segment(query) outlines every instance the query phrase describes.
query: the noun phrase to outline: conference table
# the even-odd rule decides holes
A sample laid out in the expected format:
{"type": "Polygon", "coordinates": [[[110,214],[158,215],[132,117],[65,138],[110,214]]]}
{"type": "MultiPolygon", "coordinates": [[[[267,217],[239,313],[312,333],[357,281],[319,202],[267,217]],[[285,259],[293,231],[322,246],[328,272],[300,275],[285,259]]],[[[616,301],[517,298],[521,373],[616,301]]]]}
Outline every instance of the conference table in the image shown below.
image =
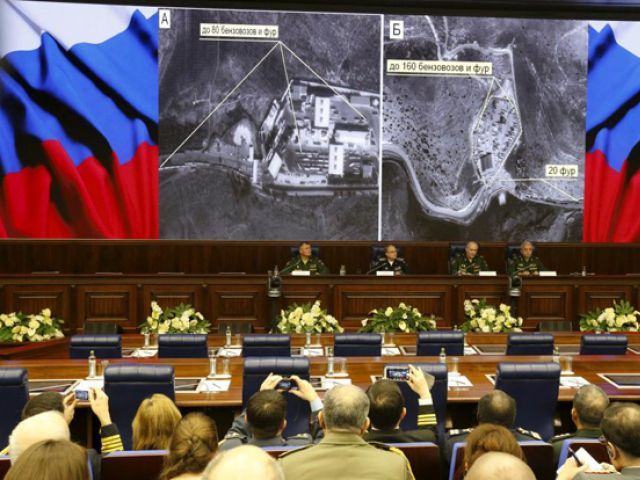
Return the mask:
{"type": "MultiPolygon", "coordinates": [[[[506,340],[506,334],[467,334],[466,341],[476,354],[457,357],[458,368],[461,375],[466,376],[472,385],[467,387],[457,387],[450,382],[448,396],[447,428],[461,428],[473,425],[476,405],[479,398],[494,388],[490,376],[496,372],[497,364],[503,362],[550,362],[555,359],[551,356],[506,356],[503,351],[506,340]]],[[[640,374],[640,357],[636,352],[640,352],[640,336],[631,333],[629,341],[630,349],[626,355],[606,356],[587,356],[577,355],[580,338],[579,333],[555,333],[555,343],[560,352],[562,365],[568,355],[572,358],[573,377],[581,377],[588,382],[600,386],[613,400],[636,401],[640,399],[640,387],[618,387],[601,376],[603,374],[640,374]]],[[[231,357],[229,361],[231,381],[227,391],[201,393],[176,391],[176,404],[186,412],[207,407],[219,424],[219,428],[223,433],[242,406],[242,357],[231,357]]],[[[1,360],[0,366],[18,366],[28,369],[29,380],[66,379],[83,379],[87,373],[87,361],[64,358],[1,360]]],[[[385,364],[439,362],[439,357],[407,355],[374,357],[350,357],[345,360],[350,382],[365,389],[376,377],[382,376],[385,364]]],[[[134,358],[108,359],[109,365],[128,364],[169,364],[174,366],[176,379],[206,377],[209,372],[209,362],[208,358],[196,359],[162,359],[154,358],[134,358]]],[[[576,389],[561,387],[559,391],[558,416],[564,429],[571,429],[569,410],[576,389]]],[[[310,376],[322,377],[327,371],[327,358],[323,356],[310,357],[310,376]]],[[[401,350],[410,350],[416,346],[416,334],[396,334],[393,340],[401,350]]],[[[137,334],[124,334],[123,339],[123,351],[142,347],[143,337],[137,334]]],[[[209,344],[212,348],[221,347],[225,342],[225,335],[210,335],[209,344]]],[[[292,349],[303,346],[305,339],[302,335],[292,336],[292,349]]],[[[333,339],[331,335],[321,335],[322,346],[333,345],[333,339]]],[[[242,340],[236,336],[232,341],[236,343],[242,340]]],[[[452,362],[450,356],[447,361],[450,367],[452,362]]]]}

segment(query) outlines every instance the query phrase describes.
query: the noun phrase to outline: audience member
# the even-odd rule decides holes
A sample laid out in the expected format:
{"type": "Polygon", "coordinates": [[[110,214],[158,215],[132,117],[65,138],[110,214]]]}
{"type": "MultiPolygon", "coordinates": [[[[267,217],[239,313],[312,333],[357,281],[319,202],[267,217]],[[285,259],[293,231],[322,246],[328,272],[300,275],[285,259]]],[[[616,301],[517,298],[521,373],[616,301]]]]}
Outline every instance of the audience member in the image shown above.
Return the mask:
{"type": "Polygon", "coordinates": [[[228,451],[219,453],[206,468],[202,477],[203,480],[232,480],[243,479],[276,480],[284,480],[285,478],[280,465],[266,453],[258,447],[250,445],[243,445],[228,451]]]}
{"type": "MultiPolygon", "coordinates": [[[[286,417],[287,403],[285,396],[281,392],[274,390],[282,379],[279,375],[270,374],[261,385],[260,391],[251,396],[247,403],[246,410],[238,416],[220,444],[221,450],[227,450],[246,443],[259,446],[306,445],[313,442],[313,437],[308,433],[301,433],[286,439],[281,436],[287,425],[286,417]]],[[[317,424],[317,414],[322,408],[322,402],[309,382],[294,375],[290,378],[296,385],[298,389],[293,389],[289,392],[310,403],[312,415],[311,422],[317,424]]]]}
{"type": "Polygon", "coordinates": [[[471,432],[466,439],[464,458],[463,464],[465,472],[468,472],[471,467],[478,458],[482,455],[489,452],[501,452],[510,454],[526,462],[524,454],[513,433],[503,426],[486,423],[480,425],[471,432]]]}
{"type": "Polygon", "coordinates": [[[88,480],[92,478],[89,471],[87,456],[87,451],[82,447],[67,440],[58,440],[48,439],[34,444],[25,450],[15,462],[5,476],[5,480],[88,480]]]}
{"type": "Polygon", "coordinates": [[[32,445],[41,441],[48,440],[70,440],[70,433],[68,425],[62,413],[55,411],[47,411],[25,419],[18,424],[12,432],[9,438],[9,453],[12,465],[20,456],[20,455],[32,445]]]}
{"type": "Polygon", "coordinates": [[[387,479],[413,479],[413,475],[408,461],[401,451],[378,443],[369,444],[361,437],[368,428],[370,423],[367,414],[369,410],[369,397],[359,388],[352,385],[339,385],[327,392],[324,401],[324,408],[319,414],[320,425],[325,431],[325,435],[319,444],[310,445],[281,455],[280,460],[286,478],[298,480],[328,479],[337,480],[359,478],[370,480],[387,479]]]}
{"type": "Polygon", "coordinates": [[[168,449],[171,438],[175,428],[181,418],[180,412],[173,401],[163,394],[154,394],[149,398],[143,400],[138,409],[132,423],[132,444],[134,450],[147,450],[168,449]]]}
{"type": "Polygon", "coordinates": [[[381,379],[370,386],[366,391],[370,401],[369,416],[371,423],[371,428],[364,436],[365,440],[387,443],[436,441],[436,435],[435,431],[436,417],[428,382],[423,371],[410,365],[410,372],[407,382],[411,389],[419,395],[418,430],[404,431],[399,427],[406,414],[405,400],[396,381],[385,379],[381,379]]]}
{"type": "Polygon", "coordinates": [[[482,455],[475,461],[465,477],[465,480],[537,480],[531,468],[525,462],[513,455],[502,452],[490,452],[482,455]]]}
{"type": "MultiPolygon", "coordinates": [[[[600,425],[603,433],[602,441],[606,443],[607,450],[611,463],[603,465],[604,469],[617,476],[611,478],[626,480],[640,480],[640,406],[633,403],[621,403],[617,402],[610,405],[605,411],[600,425]]],[[[595,480],[604,478],[602,473],[588,473],[588,465],[579,467],[573,458],[569,458],[558,473],[557,480],[595,480]]]]}
{"type": "Polygon", "coordinates": [[[554,457],[557,464],[562,446],[565,440],[576,438],[598,439],[602,434],[600,424],[604,412],[609,404],[609,399],[605,392],[599,387],[595,385],[586,385],[579,388],[574,397],[571,413],[571,418],[577,429],[574,433],[567,433],[555,436],[551,440],[554,450],[554,457]]]}
{"type": "Polygon", "coordinates": [[[201,412],[192,412],[182,418],[176,427],[170,442],[168,455],[165,460],[165,465],[159,480],[201,480],[203,471],[218,449],[218,439],[216,423],[209,417],[201,412]]]}
{"type": "MultiPolygon", "coordinates": [[[[489,423],[503,426],[511,431],[518,441],[537,440],[542,440],[538,433],[526,430],[519,427],[514,428],[516,413],[516,403],[514,399],[507,394],[500,390],[495,390],[485,395],[478,401],[477,418],[478,424],[489,423]]],[[[450,463],[453,443],[464,443],[466,438],[473,429],[469,428],[467,429],[454,429],[450,430],[444,446],[444,458],[450,463]]]]}

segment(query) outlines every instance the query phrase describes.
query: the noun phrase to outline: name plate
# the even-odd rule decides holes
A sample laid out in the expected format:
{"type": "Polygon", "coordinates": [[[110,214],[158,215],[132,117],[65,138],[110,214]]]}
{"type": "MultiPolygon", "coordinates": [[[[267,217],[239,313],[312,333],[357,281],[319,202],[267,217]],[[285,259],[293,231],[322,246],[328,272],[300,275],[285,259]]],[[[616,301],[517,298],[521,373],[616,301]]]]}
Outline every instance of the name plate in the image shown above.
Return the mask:
{"type": "Polygon", "coordinates": [[[395,274],[395,272],[393,271],[377,271],[376,274],[376,276],[394,276],[395,274]]]}
{"type": "Polygon", "coordinates": [[[557,272],[555,271],[540,271],[539,274],[539,276],[544,277],[553,277],[557,276],[557,272]]]}
{"type": "Polygon", "coordinates": [[[307,270],[293,270],[291,273],[292,276],[310,276],[311,272],[307,270]]]}
{"type": "Polygon", "coordinates": [[[497,272],[495,271],[479,271],[479,276],[492,277],[497,276],[497,272]]]}

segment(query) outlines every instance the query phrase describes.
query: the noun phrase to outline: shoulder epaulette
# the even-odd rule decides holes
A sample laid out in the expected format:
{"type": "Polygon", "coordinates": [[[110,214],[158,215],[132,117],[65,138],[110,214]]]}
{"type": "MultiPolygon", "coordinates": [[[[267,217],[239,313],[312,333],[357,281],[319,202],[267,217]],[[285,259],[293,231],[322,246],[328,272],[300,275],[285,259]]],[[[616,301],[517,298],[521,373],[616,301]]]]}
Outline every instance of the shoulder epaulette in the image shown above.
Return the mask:
{"type": "Polygon", "coordinates": [[[375,447],[379,449],[388,451],[392,450],[392,447],[384,443],[376,441],[368,441],[367,443],[370,445],[375,447]]]}
{"type": "Polygon", "coordinates": [[[286,451],[281,454],[280,454],[278,458],[283,458],[290,455],[300,451],[302,451],[314,446],[318,444],[310,444],[308,445],[301,446],[298,448],[294,448],[296,449],[286,451]]]}
{"type": "Polygon", "coordinates": [[[469,433],[474,429],[472,428],[468,428],[466,429],[452,429],[448,432],[449,434],[449,436],[455,436],[469,433]]]}
{"type": "Polygon", "coordinates": [[[569,438],[573,438],[571,437],[575,436],[575,433],[563,433],[565,434],[561,434],[553,436],[550,441],[553,442],[563,440],[569,438]]]}
{"type": "Polygon", "coordinates": [[[537,432],[526,430],[520,427],[519,427],[515,430],[524,435],[530,436],[536,439],[537,440],[542,440],[542,438],[537,432]]]}
{"type": "Polygon", "coordinates": [[[293,435],[288,437],[288,439],[310,439],[313,437],[308,433],[299,433],[295,435],[293,435]]]}

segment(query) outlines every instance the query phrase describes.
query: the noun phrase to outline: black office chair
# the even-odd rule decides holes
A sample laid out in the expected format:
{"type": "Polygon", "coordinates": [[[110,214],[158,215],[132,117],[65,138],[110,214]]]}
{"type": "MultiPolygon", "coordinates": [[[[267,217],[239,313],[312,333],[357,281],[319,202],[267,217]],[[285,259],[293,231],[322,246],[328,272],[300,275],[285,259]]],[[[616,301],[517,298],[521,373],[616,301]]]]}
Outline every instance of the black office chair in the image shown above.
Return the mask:
{"type": "Polygon", "coordinates": [[[69,345],[69,355],[71,359],[79,359],[88,358],[92,350],[97,358],[122,358],[122,340],[120,335],[106,334],[79,334],[71,337],[69,345]]]}
{"type": "Polygon", "coordinates": [[[334,355],[340,357],[363,356],[381,356],[382,336],[377,333],[342,333],[334,335],[334,355]]]}
{"type": "Polygon", "coordinates": [[[508,336],[506,355],[552,355],[554,347],[554,338],[552,334],[548,333],[510,333],[508,336]]]}
{"type": "MultiPolygon", "coordinates": [[[[244,358],[242,399],[242,404],[246,406],[249,399],[253,394],[260,390],[260,386],[267,376],[271,373],[285,377],[296,375],[305,380],[309,380],[309,359],[297,357],[254,357],[244,358]]],[[[284,432],[285,438],[296,434],[309,432],[310,406],[308,402],[296,396],[286,392],[287,404],[287,426],[284,432]]]]}
{"type": "Polygon", "coordinates": [[[208,334],[163,334],[158,336],[158,358],[208,358],[208,334]]]}
{"type": "Polygon", "coordinates": [[[628,347],[628,338],[626,335],[618,334],[586,334],[581,337],[580,355],[625,355],[628,347]]]}
{"type": "Polygon", "coordinates": [[[291,356],[291,336],[284,334],[253,334],[243,336],[243,344],[242,353],[245,358],[252,357],[287,357],[291,356]]]}
{"type": "Polygon", "coordinates": [[[459,255],[465,253],[466,243],[468,242],[450,242],[449,247],[448,264],[449,274],[453,275],[458,273],[454,272],[452,267],[454,259],[459,255]]]}
{"type": "Polygon", "coordinates": [[[27,370],[23,368],[0,367],[0,411],[3,413],[0,416],[0,440],[4,445],[8,445],[8,439],[11,432],[20,421],[22,409],[29,399],[27,370]]]}
{"type": "Polygon", "coordinates": [[[440,354],[442,348],[445,349],[446,355],[455,356],[464,356],[464,334],[462,331],[448,330],[436,331],[418,332],[417,339],[417,347],[416,356],[436,356],[440,354]]]}
{"type": "Polygon", "coordinates": [[[553,362],[547,363],[501,363],[497,365],[495,388],[503,391],[509,395],[516,401],[517,411],[515,425],[539,433],[545,441],[552,437],[554,432],[553,422],[557,403],[560,377],[560,364],[553,362]]]}

